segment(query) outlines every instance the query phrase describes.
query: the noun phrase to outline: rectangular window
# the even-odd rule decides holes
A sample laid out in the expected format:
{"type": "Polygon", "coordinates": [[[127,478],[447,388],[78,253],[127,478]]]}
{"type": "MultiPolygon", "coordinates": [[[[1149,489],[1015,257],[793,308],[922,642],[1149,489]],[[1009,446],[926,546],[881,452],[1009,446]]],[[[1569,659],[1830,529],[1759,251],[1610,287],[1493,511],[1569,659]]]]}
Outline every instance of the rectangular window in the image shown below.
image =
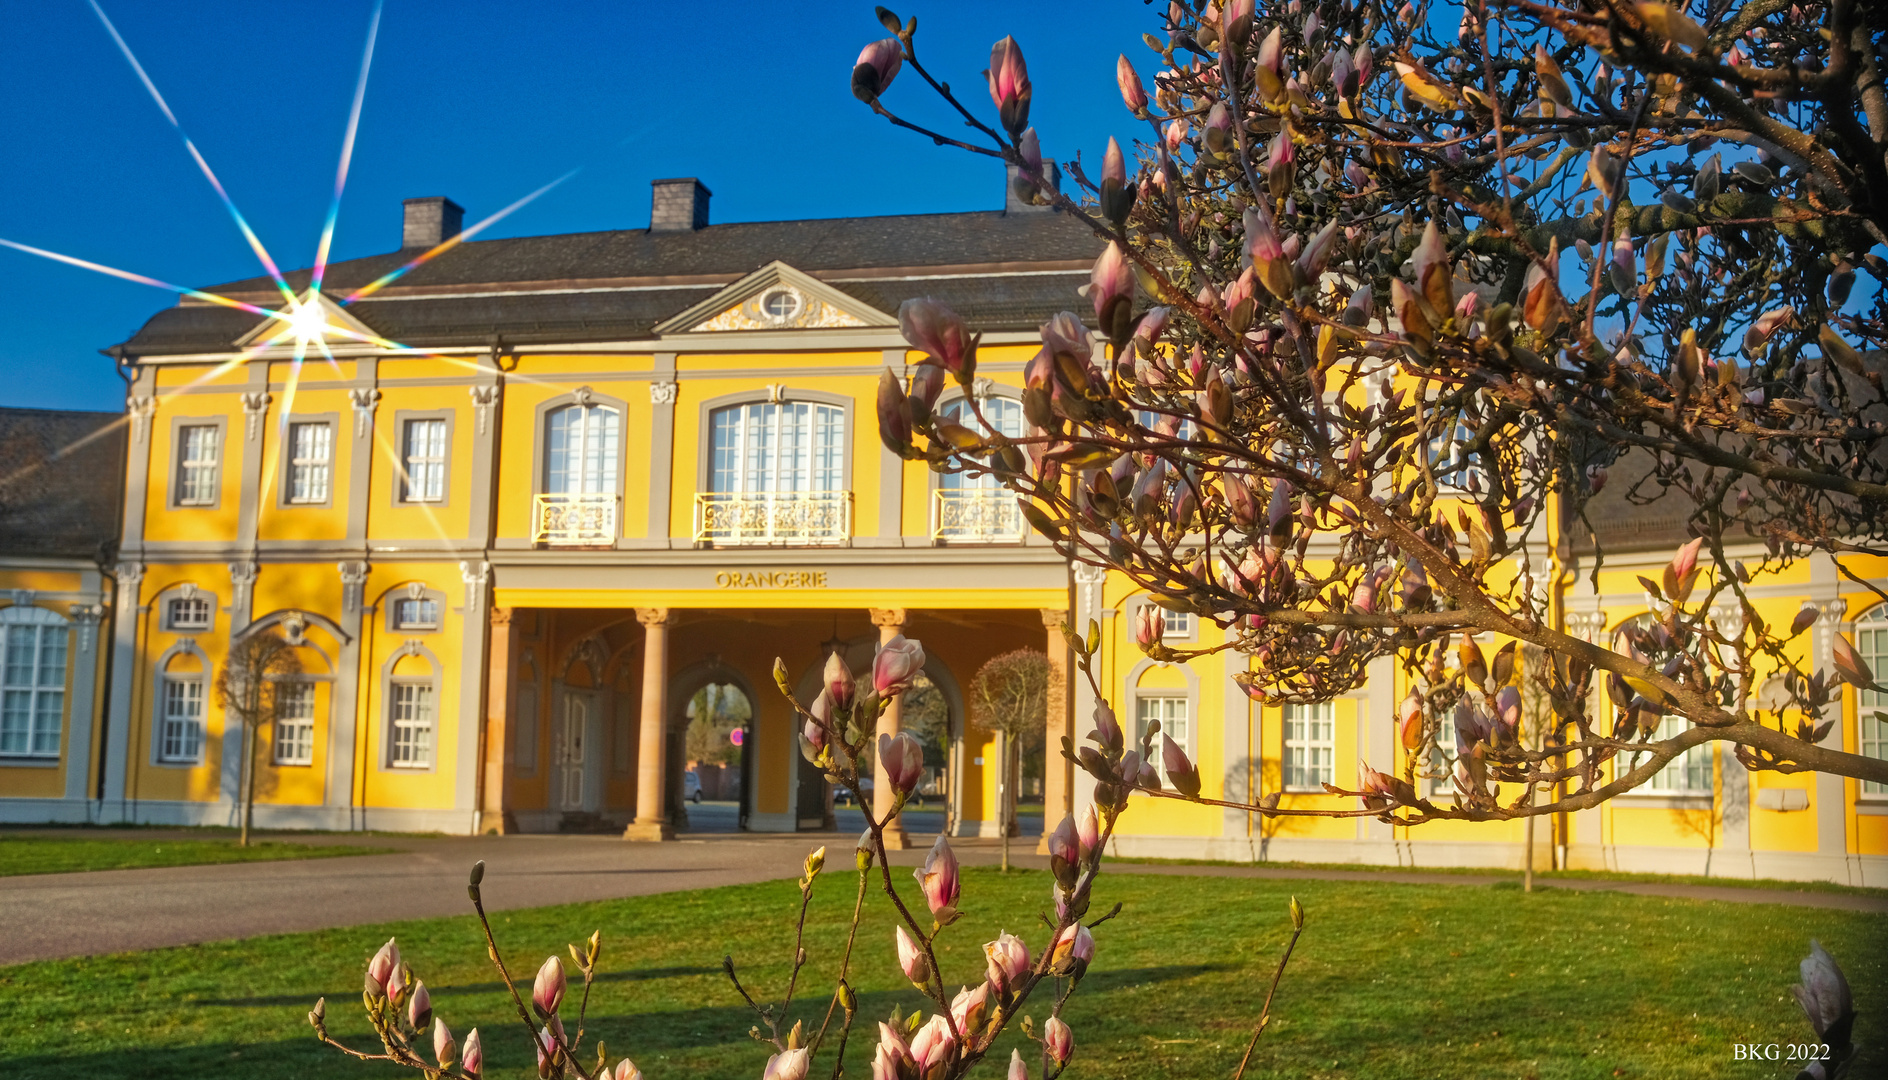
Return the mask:
{"type": "Polygon", "coordinates": [[[431,766],[434,719],[433,687],[430,683],[396,682],[391,687],[390,747],[389,764],[395,768],[427,768],[431,766]]]}
{"type": "MultiPolygon", "coordinates": [[[[1888,758],[1888,693],[1872,690],[1862,690],[1858,693],[1860,750],[1864,756],[1879,759],[1888,758]]],[[[1877,606],[1857,620],[1854,635],[1854,647],[1880,680],[1888,669],[1888,608],[1877,606]]],[[[1866,795],[1888,795],[1888,784],[1877,781],[1863,781],[1862,793],[1866,795]]]]}
{"type": "Polygon", "coordinates": [[[714,492],[799,493],[844,490],[845,414],[841,407],[798,402],[757,403],[716,410],[712,417],[710,485],[714,492]]]}
{"type": "Polygon", "coordinates": [[[325,504],[329,499],[332,426],[324,422],[305,422],[290,424],[289,502],[297,504],[325,504]]]}
{"type": "MultiPolygon", "coordinates": [[[[1646,794],[1693,795],[1711,796],[1713,788],[1713,775],[1710,743],[1689,749],[1675,757],[1649,781],[1635,791],[1646,794]]],[[[1652,739],[1661,741],[1675,737],[1688,728],[1689,722],[1680,716],[1665,716],[1652,739]]],[[[1622,771],[1634,769],[1648,757],[1639,752],[1630,756],[1622,771]]]]}
{"type": "Polygon", "coordinates": [[[274,687],[276,711],[275,720],[274,762],[279,765],[312,765],[313,750],[315,686],[307,681],[284,681],[274,687]]]}
{"type": "Polygon", "coordinates": [[[1171,638],[1190,638],[1193,634],[1193,617],[1191,613],[1162,610],[1164,635],[1171,638]]]}
{"type": "Polygon", "coordinates": [[[65,626],[37,625],[11,625],[0,628],[5,637],[0,646],[4,661],[0,666],[0,757],[56,757],[59,753],[63,716],[68,632],[65,626]]]}
{"type": "Polygon", "coordinates": [[[402,457],[404,470],[401,500],[411,503],[432,503],[444,501],[447,423],[443,418],[407,420],[403,437],[402,457]]]}
{"type": "Polygon", "coordinates": [[[179,428],[179,447],[176,481],[177,504],[187,506],[206,506],[215,504],[217,499],[220,429],[215,425],[186,425],[179,428]]]}
{"type": "Polygon", "coordinates": [[[169,628],[175,630],[207,630],[212,624],[212,605],[207,597],[199,596],[183,597],[172,597],[166,604],[166,620],[169,628]]]}
{"type": "MultiPolygon", "coordinates": [[[[1149,695],[1136,698],[1134,746],[1139,747],[1152,721],[1159,720],[1161,735],[1172,738],[1175,743],[1192,757],[1190,742],[1189,703],[1187,697],[1180,695],[1149,695]]],[[[1166,778],[1162,748],[1165,742],[1157,735],[1153,743],[1153,761],[1164,782],[1166,778]]]]}
{"type": "Polygon", "coordinates": [[[196,763],[200,758],[203,739],[204,705],[204,682],[200,676],[180,676],[163,678],[160,702],[158,760],[168,763],[196,763]]]}
{"type": "Polygon", "coordinates": [[[439,605],[435,599],[426,598],[396,600],[394,612],[394,628],[398,630],[430,630],[437,629],[439,624],[439,605]]]}
{"type": "Polygon", "coordinates": [[[1432,752],[1429,772],[1433,774],[1429,781],[1429,790],[1432,795],[1453,796],[1458,794],[1453,778],[1454,762],[1457,751],[1456,731],[1451,717],[1444,717],[1437,727],[1435,748],[1432,752]]]}
{"type": "Polygon", "coordinates": [[[1334,747],[1335,705],[1330,702],[1312,704],[1286,705],[1284,709],[1284,787],[1289,790],[1321,790],[1321,784],[1334,782],[1334,747]]]}

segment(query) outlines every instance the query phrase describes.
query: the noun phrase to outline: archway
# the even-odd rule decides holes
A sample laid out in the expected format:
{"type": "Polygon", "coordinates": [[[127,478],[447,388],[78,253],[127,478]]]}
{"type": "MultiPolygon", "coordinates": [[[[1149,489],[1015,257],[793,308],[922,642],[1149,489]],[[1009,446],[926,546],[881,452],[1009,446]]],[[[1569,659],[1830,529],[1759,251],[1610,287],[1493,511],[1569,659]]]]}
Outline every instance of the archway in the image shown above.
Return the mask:
{"type": "Polygon", "coordinates": [[[750,682],[739,670],[714,656],[678,671],[670,680],[670,705],[667,806],[676,829],[695,831],[745,831],[754,807],[754,768],[752,754],[757,698],[750,682]],[[705,766],[696,772],[703,782],[702,801],[694,804],[685,797],[685,772],[695,769],[698,763],[705,766]],[[712,764],[713,779],[703,775],[712,764]],[[735,731],[740,732],[740,742],[733,741],[735,731]]]}

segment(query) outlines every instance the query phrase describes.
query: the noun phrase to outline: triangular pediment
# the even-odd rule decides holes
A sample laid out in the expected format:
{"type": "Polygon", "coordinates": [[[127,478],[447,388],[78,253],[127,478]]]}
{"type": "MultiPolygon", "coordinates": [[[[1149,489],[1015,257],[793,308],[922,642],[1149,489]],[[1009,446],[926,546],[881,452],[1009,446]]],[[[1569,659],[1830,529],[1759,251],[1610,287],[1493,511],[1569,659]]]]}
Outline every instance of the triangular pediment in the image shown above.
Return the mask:
{"type": "Polygon", "coordinates": [[[325,293],[317,293],[311,288],[300,295],[293,306],[285,302],[267,306],[282,313],[264,320],[233,343],[238,349],[250,349],[276,338],[282,338],[267,351],[293,352],[298,338],[307,341],[307,351],[319,353],[318,339],[332,350],[372,347],[364,339],[378,340],[380,335],[325,293]]]}
{"type": "Polygon", "coordinates": [[[678,334],[890,327],[897,325],[897,319],[780,261],[773,261],[653,328],[661,335],[678,334]]]}

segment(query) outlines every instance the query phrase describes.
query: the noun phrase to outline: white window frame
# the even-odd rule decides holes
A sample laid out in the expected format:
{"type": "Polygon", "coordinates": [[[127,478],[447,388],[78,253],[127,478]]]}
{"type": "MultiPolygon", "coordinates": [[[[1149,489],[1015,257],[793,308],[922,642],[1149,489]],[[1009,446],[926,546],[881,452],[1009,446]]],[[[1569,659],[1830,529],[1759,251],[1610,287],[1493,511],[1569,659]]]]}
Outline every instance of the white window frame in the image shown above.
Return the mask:
{"type": "MultiPolygon", "coordinates": [[[[1710,799],[1714,792],[1712,743],[1705,743],[1689,749],[1675,757],[1648,782],[1633,790],[1632,794],[1710,799]]],[[[1682,716],[1668,715],[1661,717],[1658,728],[1651,740],[1655,742],[1673,738],[1689,727],[1689,721],[1682,716]]],[[[1635,768],[1649,754],[1639,751],[1616,758],[1616,775],[1621,775],[1635,768]]]]}
{"type": "Polygon", "coordinates": [[[709,419],[708,491],[714,493],[758,493],[793,494],[848,491],[848,415],[843,405],[808,399],[789,399],[775,402],[765,400],[731,404],[712,409],[709,419]]]}
{"type": "Polygon", "coordinates": [[[1151,687],[1136,690],[1133,696],[1134,710],[1132,747],[1137,749],[1141,746],[1150,719],[1160,719],[1162,737],[1153,740],[1152,761],[1164,785],[1169,782],[1163,754],[1164,738],[1172,738],[1198,767],[1193,747],[1194,719],[1193,695],[1183,688],[1151,687]],[[1181,729],[1176,733],[1170,722],[1176,719],[1180,722],[1181,729]],[[1173,708],[1177,703],[1179,716],[1175,717],[1173,708]]]}
{"type": "Polygon", "coordinates": [[[1463,445],[1474,438],[1475,433],[1463,420],[1453,420],[1448,431],[1432,436],[1428,441],[1425,453],[1426,459],[1440,491],[1453,492],[1465,492],[1470,490],[1470,477],[1474,478],[1476,487],[1486,491],[1488,483],[1485,467],[1478,457],[1466,454],[1463,445]]]}
{"type": "Polygon", "coordinates": [[[66,620],[56,613],[33,605],[16,605],[0,610],[0,760],[57,759],[60,755],[67,700],[67,672],[71,661],[70,630],[66,620]]]}
{"type": "Polygon", "coordinates": [[[542,435],[544,451],[543,493],[557,495],[616,495],[622,478],[621,465],[625,420],[623,409],[597,402],[587,404],[573,402],[552,408],[544,414],[542,435]],[[570,422],[574,417],[579,422],[573,426],[570,422]]]}
{"type": "Polygon", "coordinates": [[[214,624],[215,606],[213,598],[201,591],[188,595],[176,595],[166,598],[164,605],[164,625],[167,630],[182,632],[195,632],[211,630],[214,624]],[[200,621],[187,621],[179,617],[184,607],[202,616],[200,621]]]}
{"type": "Polygon", "coordinates": [[[411,597],[405,596],[392,599],[392,629],[405,632],[424,631],[434,631],[439,629],[441,603],[437,596],[428,593],[419,597],[411,597]],[[408,617],[407,605],[430,606],[431,616],[429,620],[412,619],[408,617]]]}
{"type": "MultiPolygon", "coordinates": [[[[992,394],[980,399],[979,406],[990,420],[995,420],[994,427],[979,420],[968,397],[959,396],[940,405],[939,416],[986,435],[999,434],[1012,439],[1022,438],[1028,425],[1019,399],[992,394]]],[[[993,474],[970,475],[953,471],[938,475],[938,489],[950,491],[971,490],[993,490],[1002,486],[993,474]]]]}
{"type": "Polygon", "coordinates": [[[411,504],[440,504],[445,502],[448,457],[450,452],[451,424],[446,416],[415,416],[401,420],[401,455],[402,475],[400,479],[401,502],[411,504]],[[436,442],[428,435],[426,445],[416,447],[415,438],[423,424],[428,432],[437,431],[436,442]]]}
{"type": "Polygon", "coordinates": [[[207,681],[203,673],[166,674],[160,675],[156,705],[155,756],[158,765],[195,765],[201,763],[206,735],[207,681]]]}
{"type": "MultiPolygon", "coordinates": [[[[1859,751],[1864,756],[1879,759],[1888,758],[1888,694],[1871,690],[1860,690],[1858,694],[1857,730],[1859,751]]],[[[1853,644],[1857,653],[1876,675],[1878,680],[1888,676],[1888,603],[1871,608],[1854,622],[1853,644]]],[[[1875,781],[1863,781],[1861,789],[1862,796],[1888,796],[1888,784],[1875,781]]]]}
{"type": "Polygon", "coordinates": [[[307,766],[313,764],[314,726],[317,691],[316,682],[306,679],[284,679],[274,684],[275,710],[273,749],[273,763],[279,766],[307,766]]]}
{"type": "Polygon", "coordinates": [[[1427,782],[1431,796],[1456,796],[1458,792],[1454,783],[1458,750],[1455,726],[1451,717],[1444,717],[1437,726],[1436,737],[1431,756],[1429,770],[1433,774],[1427,782]]]}
{"type": "Polygon", "coordinates": [[[332,465],[334,453],[334,426],[329,420],[292,419],[287,426],[288,442],[287,478],[285,500],[288,505],[317,506],[330,504],[332,494],[332,465]]]}
{"type": "Polygon", "coordinates": [[[388,691],[386,763],[389,769],[405,771],[427,771],[434,768],[438,725],[438,695],[436,681],[430,678],[396,678],[390,681],[388,691]]]}
{"type": "Polygon", "coordinates": [[[176,466],[173,477],[174,505],[181,507],[208,508],[218,505],[220,494],[220,471],[223,425],[212,421],[201,423],[179,423],[176,427],[176,466]],[[198,440],[196,445],[192,445],[193,436],[198,440]]]}
{"type": "Polygon", "coordinates": [[[1335,760],[1336,702],[1329,701],[1311,704],[1285,704],[1281,710],[1282,753],[1281,758],[1281,786],[1285,792],[1323,792],[1322,783],[1335,783],[1335,760]],[[1325,732],[1320,739],[1317,727],[1325,724],[1325,732]]]}

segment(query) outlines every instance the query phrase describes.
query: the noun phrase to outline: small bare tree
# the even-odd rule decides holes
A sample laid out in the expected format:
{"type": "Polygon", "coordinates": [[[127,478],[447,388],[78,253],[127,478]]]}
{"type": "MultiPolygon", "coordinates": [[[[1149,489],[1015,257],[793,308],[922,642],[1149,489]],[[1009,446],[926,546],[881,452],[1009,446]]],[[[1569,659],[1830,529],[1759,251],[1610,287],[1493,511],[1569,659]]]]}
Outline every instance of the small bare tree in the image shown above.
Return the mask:
{"type": "Polygon", "coordinates": [[[986,662],[977,672],[972,683],[972,713],[984,728],[1000,733],[999,759],[1000,777],[998,796],[1002,839],[1002,869],[1008,870],[1010,838],[1015,828],[1015,769],[1019,743],[1029,729],[1042,730],[1045,722],[1050,669],[1047,656],[1039,650],[1025,648],[1001,654],[986,662]]]}
{"type": "Polygon", "coordinates": [[[301,671],[295,647],[275,633],[256,633],[237,638],[231,645],[229,655],[215,682],[215,695],[227,718],[239,722],[242,729],[241,771],[239,785],[241,804],[239,845],[247,847],[253,811],[256,736],[263,724],[273,725],[278,717],[282,680],[301,671]]]}

